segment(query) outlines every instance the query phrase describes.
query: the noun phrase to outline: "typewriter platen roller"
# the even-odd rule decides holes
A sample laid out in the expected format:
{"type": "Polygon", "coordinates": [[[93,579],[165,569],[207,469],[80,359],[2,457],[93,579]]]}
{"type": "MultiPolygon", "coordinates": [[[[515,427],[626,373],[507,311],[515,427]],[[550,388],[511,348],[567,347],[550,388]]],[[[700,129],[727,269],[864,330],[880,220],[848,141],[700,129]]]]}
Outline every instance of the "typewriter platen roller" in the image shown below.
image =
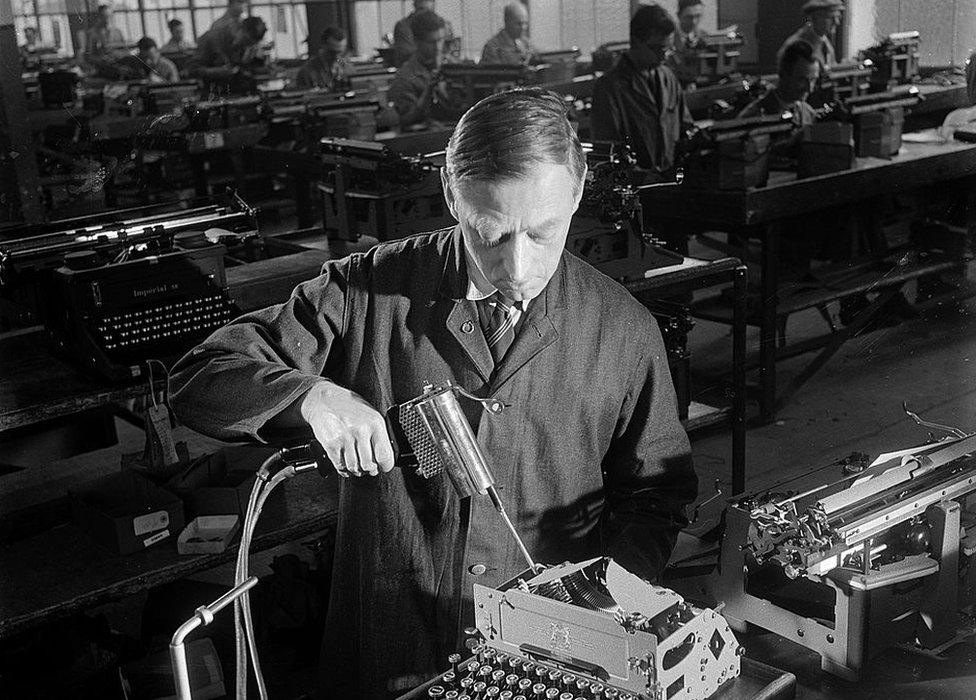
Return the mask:
{"type": "Polygon", "coordinates": [[[675,697],[698,700],[708,698],[739,675],[742,649],[724,619],[713,610],[695,608],[673,591],[644,582],[608,558],[597,558],[577,564],[562,564],[537,574],[529,571],[496,589],[475,584],[474,591],[476,625],[486,645],[478,653],[494,660],[496,669],[464,665],[457,680],[463,692],[471,692],[479,681],[498,688],[499,681],[515,694],[529,697],[640,698],[644,700],[667,700],[675,697]]]}

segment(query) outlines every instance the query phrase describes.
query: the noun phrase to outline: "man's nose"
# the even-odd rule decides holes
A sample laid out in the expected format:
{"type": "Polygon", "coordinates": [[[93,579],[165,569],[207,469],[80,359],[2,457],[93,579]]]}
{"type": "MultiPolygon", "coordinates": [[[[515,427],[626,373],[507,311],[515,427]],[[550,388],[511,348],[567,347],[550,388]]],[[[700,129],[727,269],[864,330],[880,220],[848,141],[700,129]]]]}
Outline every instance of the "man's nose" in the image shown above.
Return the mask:
{"type": "Polygon", "coordinates": [[[528,242],[526,236],[522,234],[517,234],[512,236],[506,248],[504,262],[507,274],[514,280],[520,280],[525,278],[530,264],[528,252],[528,242]]]}

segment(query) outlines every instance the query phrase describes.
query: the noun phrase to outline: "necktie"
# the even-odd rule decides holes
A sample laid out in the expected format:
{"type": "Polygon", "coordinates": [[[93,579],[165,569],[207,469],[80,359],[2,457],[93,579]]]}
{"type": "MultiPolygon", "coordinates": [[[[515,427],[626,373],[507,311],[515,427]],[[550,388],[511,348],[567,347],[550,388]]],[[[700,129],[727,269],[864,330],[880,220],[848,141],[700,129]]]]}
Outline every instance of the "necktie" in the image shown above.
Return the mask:
{"type": "Polygon", "coordinates": [[[500,363],[515,339],[516,303],[503,297],[500,293],[496,292],[490,297],[478,303],[479,317],[486,340],[496,366],[500,363]]]}

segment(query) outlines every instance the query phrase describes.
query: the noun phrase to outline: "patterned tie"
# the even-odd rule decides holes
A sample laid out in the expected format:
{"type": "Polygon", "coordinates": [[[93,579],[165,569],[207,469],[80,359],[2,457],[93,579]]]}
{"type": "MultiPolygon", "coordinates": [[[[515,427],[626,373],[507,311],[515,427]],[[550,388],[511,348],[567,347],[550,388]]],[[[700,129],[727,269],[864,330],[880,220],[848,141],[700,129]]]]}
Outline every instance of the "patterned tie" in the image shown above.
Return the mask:
{"type": "Polygon", "coordinates": [[[485,337],[496,366],[500,363],[514,341],[517,310],[516,304],[521,302],[513,302],[502,296],[499,292],[495,292],[492,296],[478,302],[479,318],[485,337]]]}

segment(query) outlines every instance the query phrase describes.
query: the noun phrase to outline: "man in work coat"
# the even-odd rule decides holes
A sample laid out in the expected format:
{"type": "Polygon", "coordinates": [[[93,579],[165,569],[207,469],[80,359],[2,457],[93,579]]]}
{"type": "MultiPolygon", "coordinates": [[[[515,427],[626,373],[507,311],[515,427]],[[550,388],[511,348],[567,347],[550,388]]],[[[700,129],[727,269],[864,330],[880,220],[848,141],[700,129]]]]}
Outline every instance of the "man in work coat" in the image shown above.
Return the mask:
{"type": "Polygon", "coordinates": [[[579,202],[587,166],[560,97],[537,89],[496,94],[475,105],[460,121],[450,143],[443,177],[447,202],[459,226],[387,244],[325,264],[322,275],[298,286],[286,303],[246,315],[218,331],[179,362],[170,377],[174,409],[187,425],[223,440],[269,440],[300,427],[310,428],[345,479],[341,483],[334,572],[321,660],[321,697],[382,698],[401,693],[446,666],[446,655],[457,650],[463,628],[473,623],[472,584],[497,585],[526,569],[512,537],[485,496],[459,499],[445,475],[426,480],[407,469],[396,469],[380,410],[421,395],[425,383],[449,380],[482,397],[494,397],[508,407],[492,416],[471,402],[462,402],[514,523],[537,561],[551,563],[607,554],[645,578],[655,577],[665,564],[697,488],[686,436],[677,419],[674,392],[660,335],[652,316],[618,285],[564,250],[570,219],[579,202]],[[507,350],[488,340],[507,337],[507,350]]]}
{"type": "Polygon", "coordinates": [[[649,181],[669,177],[675,165],[675,149],[685,131],[694,124],[685,104],[684,93],[674,72],[665,62],[670,53],[671,37],[675,30],[675,24],[665,10],[657,5],[640,6],[632,18],[630,26],[630,48],[610,71],[595,82],[591,115],[591,131],[593,140],[627,142],[631,144],[639,166],[649,172],[649,181]]]}

